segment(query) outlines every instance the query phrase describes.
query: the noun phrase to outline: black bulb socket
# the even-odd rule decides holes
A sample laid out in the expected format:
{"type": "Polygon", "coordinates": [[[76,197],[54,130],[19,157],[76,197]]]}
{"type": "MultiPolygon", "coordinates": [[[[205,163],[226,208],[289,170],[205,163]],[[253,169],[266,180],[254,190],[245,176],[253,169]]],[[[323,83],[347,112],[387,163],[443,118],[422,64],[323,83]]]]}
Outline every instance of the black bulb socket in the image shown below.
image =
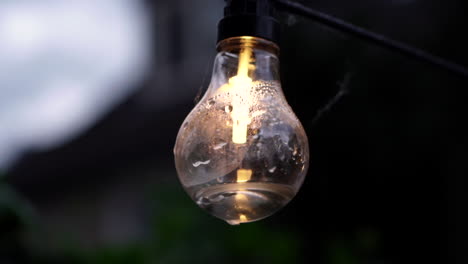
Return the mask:
{"type": "Polygon", "coordinates": [[[226,6],[224,10],[224,18],[219,21],[218,28],[218,43],[223,40],[231,37],[248,36],[263,38],[278,44],[280,37],[281,25],[276,18],[276,10],[271,0],[226,0],[226,6]]]}

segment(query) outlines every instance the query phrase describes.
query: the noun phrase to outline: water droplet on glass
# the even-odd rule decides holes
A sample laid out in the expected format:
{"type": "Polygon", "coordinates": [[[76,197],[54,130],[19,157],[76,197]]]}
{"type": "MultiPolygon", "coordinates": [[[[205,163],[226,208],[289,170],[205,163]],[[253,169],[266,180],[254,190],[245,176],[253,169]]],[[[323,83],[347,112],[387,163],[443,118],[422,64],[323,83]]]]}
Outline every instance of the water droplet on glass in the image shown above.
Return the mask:
{"type": "Polygon", "coordinates": [[[235,219],[233,220],[226,220],[227,223],[231,225],[239,225],[240,224],[240,220],[235,219]]]}
{"type": "Polygon", "coordinates": [[[297,148],[294,148],[294,150],[292,154],[294,157],[297,153],[297,148]]]}
{"type": "Polygon", "coordinates": [[[216,202],[214,203],[220,202],[226,197],[222,194],[217,196],[216,196],[209,201],[214,202],[216,202]]]}
{"type": "Polygon", "coordinates": [[[220,149],[227,144],[227,142],[224,142],[220,143],[214,146],[213,149],[216,150],[220,149]]]}
{"type": "Polygon", "coordinates": [[[204,205],[208,205],[210,204],[210,200],[204,197],[202,197],[196,201],[197,204],[202,206],[204,205]]]}
{"type": "Polygon", "coordinates": [[[208,109],[212,107],[211,106],[215,104],[215,100],[213,98],[208,100],[208,104],[206,106],[208,109]]]}
{"type": "Polygon", "coordinates": [[[206,165],[210,163],[210,160],[206,160],[208,161],[198,161],[192,164],[194,167],[197,167],[201,165],[206,165]]]}

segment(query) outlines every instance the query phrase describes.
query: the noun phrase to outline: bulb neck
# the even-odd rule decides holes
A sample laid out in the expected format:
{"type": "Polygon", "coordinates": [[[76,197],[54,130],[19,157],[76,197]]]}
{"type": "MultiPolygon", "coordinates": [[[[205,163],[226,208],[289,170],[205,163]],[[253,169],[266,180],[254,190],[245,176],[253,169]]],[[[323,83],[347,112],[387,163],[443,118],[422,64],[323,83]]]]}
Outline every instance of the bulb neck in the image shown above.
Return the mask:
{"type": "MultiPolygon", "coordinates": [[[[275,83],[279,84],[279,62],[278,58],[279,48],[275,43],[261,38],[246,36],[234,37],[223,40],[219,42],[217,47],[218,51],[213,68],[213,73],[209,89],[207,94],[211,95],[215,95],[219,89],[226,90],[230,87],[248,87],[262,83],[275,83]]],[[[278,85],[270,89],[281,89],[278,85]]]]}
{"type": "Polygon", "coordinates": [[[232,37],[219,41],[216,47],[218,52],[223,51],[238,54],[245,47],[253,49],[265,51],[277,56],[279,55],[279,46],[275,43],[271,41],[257,37],[247,36],[239,36],[237,37],[232,37]]]}
{"type": "Polygon", "coordinates": [[[218,42],[232,37],[247,36],[257,37],[277,43],[279,43],[280,31],[281,31],[280,24],[276,18],[276,10],[271,0],[226,0],[226,6],[224,10],[224,18],[218,23],[218,42]]]}

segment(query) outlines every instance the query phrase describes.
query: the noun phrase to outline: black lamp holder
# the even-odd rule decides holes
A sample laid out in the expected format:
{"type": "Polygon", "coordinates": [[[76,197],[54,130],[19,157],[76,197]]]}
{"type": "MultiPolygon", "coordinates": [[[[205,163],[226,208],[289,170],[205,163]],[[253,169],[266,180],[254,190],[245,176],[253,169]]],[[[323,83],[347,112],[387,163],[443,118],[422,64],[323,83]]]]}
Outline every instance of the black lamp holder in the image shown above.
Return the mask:
{"type": "Polygon", "coordinates": [[[231,37],[242,36],[253,36],[263,38],[278,43],[279,41],[281,26],[277,18],[277,11],[283,11],[303,16],[321,24],[379,46],[399,53],[420,61],[446,70],[464,77],[468,79],[468,69],[462,66],[409,45],[389,38],[383,35],[376,33],[370,31],[298,3],[288,0],[226,0],[226,5],[224,12],[224,18],[218,23],[218,41],[231,37]]]}
{"type": "Polygon", "coordinates": [[[226,6],[224,10],[224,18],[218,23],[218,42],[227,38],[239,36],[253,36],[263,38],[278,43],[281,27],[280,23],[276,18],[276,7],[271,0],[226,0],[226,6]]]}

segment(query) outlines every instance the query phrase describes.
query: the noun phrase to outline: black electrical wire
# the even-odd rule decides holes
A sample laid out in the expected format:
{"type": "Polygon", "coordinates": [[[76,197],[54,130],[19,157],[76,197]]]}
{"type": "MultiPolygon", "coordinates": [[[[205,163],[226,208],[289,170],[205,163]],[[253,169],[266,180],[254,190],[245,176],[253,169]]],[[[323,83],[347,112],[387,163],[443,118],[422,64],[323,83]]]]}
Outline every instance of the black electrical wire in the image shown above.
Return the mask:
{"type": "Polygon", "coordinates": [[[433,55],[429,53],[401,42],[391,39],[383,35],[372,32],[347,22],[298,3],[287,0],[274,0],[277,4],[279,10],[283,10],[309,18],[324,25],[359,38],[363,40],[402,54],[420,61],[426,63],[439,67],[462,76],[468,79],[468,69],[462,66],[442,58],[433,55]]]}

